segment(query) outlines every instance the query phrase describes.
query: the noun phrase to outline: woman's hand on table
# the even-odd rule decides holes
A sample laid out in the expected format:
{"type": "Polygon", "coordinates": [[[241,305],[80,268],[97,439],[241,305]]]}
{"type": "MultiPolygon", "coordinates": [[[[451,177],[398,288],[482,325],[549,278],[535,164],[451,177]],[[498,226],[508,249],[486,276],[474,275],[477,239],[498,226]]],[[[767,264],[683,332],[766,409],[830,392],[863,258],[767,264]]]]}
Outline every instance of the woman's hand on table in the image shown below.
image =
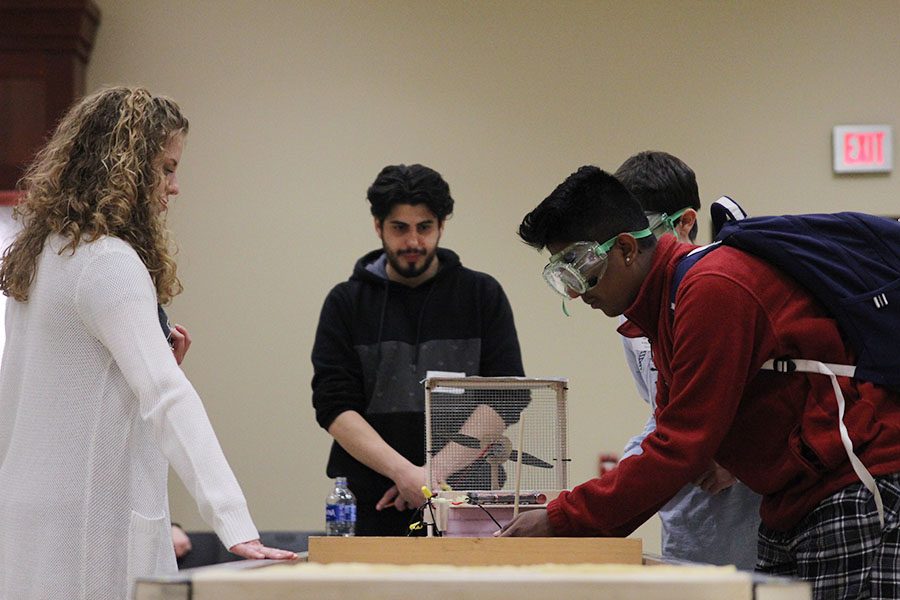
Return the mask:
{"type": "Polygon", "coordinates": [[[291,551],[268,547],[263,545],[259,539],[249,541],[237,544],[228,549],[229,551],[238,556],[248,559],[262,559],[285,560],[291,560],[297,558],[297,554],[291,551]]]}

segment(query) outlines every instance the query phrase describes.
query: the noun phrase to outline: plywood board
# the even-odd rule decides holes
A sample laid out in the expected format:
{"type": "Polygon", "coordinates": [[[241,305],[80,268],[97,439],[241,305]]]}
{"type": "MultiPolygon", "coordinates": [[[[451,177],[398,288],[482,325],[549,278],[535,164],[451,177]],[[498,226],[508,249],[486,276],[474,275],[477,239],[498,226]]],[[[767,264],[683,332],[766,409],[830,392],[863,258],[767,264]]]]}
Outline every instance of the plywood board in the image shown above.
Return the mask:
{"type": "MultiPolygon", "coordinates": [[[[194,577],[192,600],[228,600],[252,597],[256,600],[278,600],[289,597],[293,600],[334,600],[350,598],[357,600],[420,600],[425,597],[476,598],[480,600],[547,600],[551,598],[565,598],[569,600],[594,600],[601,597],[631,600],[753,600],[752,576],[730,568],[714,567],[646,567],[635,565],[554,565],[519,567],[473,567],[348,564],[307,564],[276,566],[239,572],[200,574],[194,577]]],[[[802,600],[807,600],[808,596],[793,596],[802,600]]]]}
{"type": "Polygon", "coordinates": [[[353,562],[403,565],[424,564],[449,565],[510,565],[608,563],[640,565],[642,561],[642,545],[640,539],[606,538],[505,538],[345,537],[310,537],[309,542],[309,561],[318,563],[353,562]]]}
{"type": "Polygon", "coordinates": [[[659,564],[655,566],[607,564],[503,566],[399,565],[351,563],[306,563],[298,560],[292,563],[277,561],[244,561],[184,571],[177,575],[139,580],[135,600],[281,600],[288,597],[294,600],[420,600],[424,597],[446,597],[485,600],[546,600],[556,598],[571,600],[593,600],[599,598],[628,600],[811,600],[810,584],[794,580],[738,571],[733,567],[659,564]]]}

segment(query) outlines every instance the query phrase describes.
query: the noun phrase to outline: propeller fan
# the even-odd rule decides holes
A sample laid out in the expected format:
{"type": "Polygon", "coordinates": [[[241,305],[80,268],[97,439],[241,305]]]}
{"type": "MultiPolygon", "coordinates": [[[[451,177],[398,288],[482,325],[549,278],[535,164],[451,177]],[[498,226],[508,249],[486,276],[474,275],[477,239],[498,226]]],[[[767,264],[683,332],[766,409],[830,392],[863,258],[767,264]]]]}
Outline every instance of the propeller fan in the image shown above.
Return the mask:
{"type": "MultiPolygon", "coordinates": [[[[481,455],[490,466],[491,476],[491,489],[500,489],[500,466],[507,461],[515,463],[519,461],[518,451],[513,448],[511,440],[505,436],[482,440],[478,438],[460,433],[450,435],[450,440],[464,447],[480,450],[481,455]]],[[[522,450],[521,461],[523,465],[547,469],[552,469],[553,465],[522,450]]]]}

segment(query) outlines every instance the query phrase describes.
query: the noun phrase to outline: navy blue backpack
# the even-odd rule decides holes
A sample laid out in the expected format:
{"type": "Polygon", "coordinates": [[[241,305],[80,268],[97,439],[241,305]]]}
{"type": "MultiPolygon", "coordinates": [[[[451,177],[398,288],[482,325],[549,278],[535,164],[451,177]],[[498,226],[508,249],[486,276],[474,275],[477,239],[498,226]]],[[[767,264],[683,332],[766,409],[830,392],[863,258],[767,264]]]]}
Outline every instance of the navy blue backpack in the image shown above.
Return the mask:
{"type": "Polygon", "coordinates": [[[860,213],[845,212],[833,214],[813,214],[747,218],[727,221],[712,244],[697,249],[684,257],[677,266],[670,291],[670,307],[674,312],[676,290],[687,271],[707,254],[724,245],[735,247],[765,260],[803,285],[835,318],[845,340],[858,356],[858,365],[838,365],[820,362],[814,357],[783,357],[765,362],[762,368],[784,372],[798,371],[820,373],[830,377],[838,406],[840,436],[853,469],[873,495],[882,525],[885,521],[882,500],[874,479],[855,454],[843,420],[845,404],[836,376],[855,377],[900,391],[900,223],[894,220],[860,213]]]}
{"type": "MultiPolygon", "coordinates": [[[[672,307],[677,288],[688,269],[709,252],[723,244],[743,250],[769,262],[804,286],[835,318],[847,342],[859,357],[853,376],[900,391],[900,224],[896,220],[859,213],[845,213],[752,217],[725,223],[714,244],[701,248],[685,257],[677,267],[670,293],[672,307]]],[[[786,362],[782,369],[792,369],[786,362]]]]}

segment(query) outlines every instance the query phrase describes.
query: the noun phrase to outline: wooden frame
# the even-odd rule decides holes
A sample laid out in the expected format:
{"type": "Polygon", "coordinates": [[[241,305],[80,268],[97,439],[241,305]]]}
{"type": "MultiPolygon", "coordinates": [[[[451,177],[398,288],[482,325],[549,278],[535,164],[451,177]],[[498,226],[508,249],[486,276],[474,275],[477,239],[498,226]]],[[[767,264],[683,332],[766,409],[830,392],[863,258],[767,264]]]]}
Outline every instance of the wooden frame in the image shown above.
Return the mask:
{"type": "Polygon", "coordinates": [[[474,389],[517,390],[551,389],[556,395],[556,453],[554,471],[556,477],[555,490],[544,491],[558,491],[567,488],[568,484],[567,404],[567,393],[568,387],[566,379],[514,377],[433,377],[425,380],[425,420],[426,476],[430,482],[432,478],[432,465],[430,449],[432,445],[431,419],[432,392],[440,388],[456,388],[464,390],[474,389]]]}

